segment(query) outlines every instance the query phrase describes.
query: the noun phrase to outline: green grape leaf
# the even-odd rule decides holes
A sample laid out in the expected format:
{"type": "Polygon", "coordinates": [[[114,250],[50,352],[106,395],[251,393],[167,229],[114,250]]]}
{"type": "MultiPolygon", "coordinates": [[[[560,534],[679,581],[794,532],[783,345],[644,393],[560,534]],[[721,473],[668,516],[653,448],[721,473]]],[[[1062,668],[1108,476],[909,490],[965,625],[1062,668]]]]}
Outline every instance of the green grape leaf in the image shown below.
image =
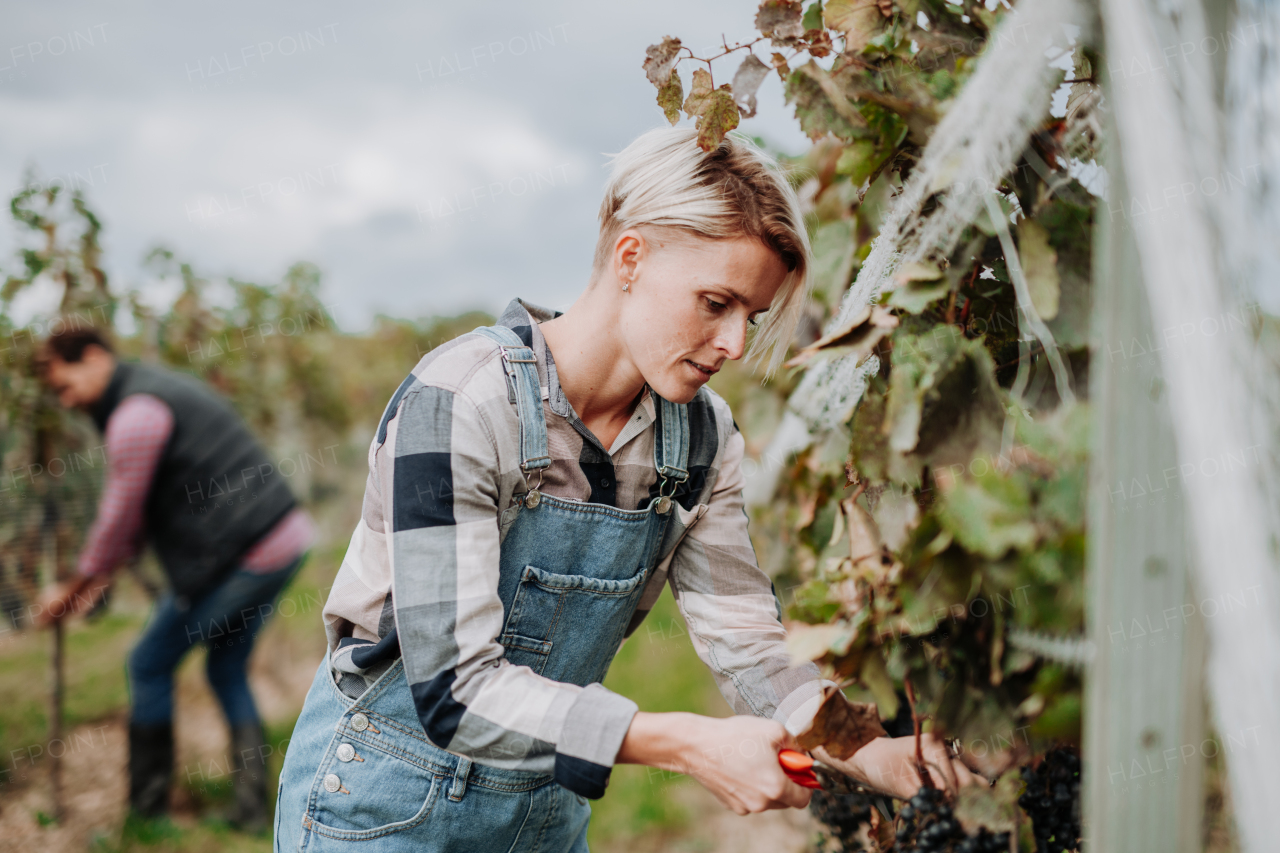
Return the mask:
{"type": "Polygon", "coordinates": [[[679,58],[679,52],[681,48],[681,40],[667,35],[661,43],[648,46],[646,50],[646,58],[642,66],[649,80],[655,87],[660,89],[669,84],[670,76],[679,58]]]}
{"type": "Polygon", "coordinates": [[[857,243],[853,219],[842,218],[819,225],[812,238],[813,262],[811,266],[811,277],[815,297],[822,300],[834,311],[838,306],[849,284],[853,269],[857,243]]]}
{"type": "Polygon", "coordinates": [[[848,176],[852,184],[859,186],[869,179],[892,153],[894,149],[883,145],[872,139],[855,139],[847,145],[841,154],[836,166],[837,174],[848,176]]]}
{"type": "Polygon", "coordinates": [[[885,411],[885,397],[878,381],[870,385],[856,409],[852,428],[851,463],[862,479],[878,482],[887,479],[891,452],[882,429],[885,411]]]}
{"type": "Polygon", "coordinates": [[[755,19],[755,25],[762,35],[771,38],[773,46],[793,46],[803,37],[805,29],[803,22],[803,8],[800,0],[764,0],[760,6],[755,19]]]}
{"type": "Polygon", "coordinates": [[[858,678],[872,694],[882,715],[882,719],[892,719],[897,715],[899,702],[895,685],[887,670],[882,654],[873,647],[864,655],[858,678]]]}
{"type": "Polygon", "coordinates": [[[1019,258],[1026,278],[1032,304],[1040,318],[1047,321],[1056,318],[1059,308],[1060,280],[1057,268],[1057,254],[1049,243],[1049,234],[1045,227],[1032,219],[1023,218],[1017,226],[1019,258]]]}
{"type": "Polygon", "coordinates": [[[1034,547],[1040,537],[1040,530],[1030,518],[1031,494],[1022,478],[989,471],[985,475],[957,479],[945,491],[938,509],[938,515],[943,524],[966,549],[992,559],[1000,558],[1011,549],[1026,550],[1034,547]]]}
{"type": "Polygon", "coordinates": [[[682,81],[677,72],[673,67],[668,82],[659,89],[657,97],[657,104],[662,108],[669,123],[674,126],[680,120],[680,112],[683,99],[682,81]]]}
{"type": "Polygon", "coordinates": [[[955,465],[966,466],[977,456],[985,454],[991,459],[999,450],[1005,415],[1000,391],[995,382],[995,364],[980,340],[969,340],[952,326],[938,326],[925,335],[895,335],[892,369],[883,431],[902,464],[890,463],[895,476],[916,471],[924,463],[937,469],[955,465]]]}
{"type": "Polygon", "coordinates": [[[948,293],[951,285],[942,278],[942,273],[935,265],[919,262],[912,262],[902,266],[894,276],[896,287],[889,294],[886,304],[901,308],[913,314],[919,314],[930,304],[948,293]]]}
{"type": "Polygon", "coordinates": [[[733,90],[727,84],[713,90],[711,74],[704,67],[694,71],[694,86],[685,100],[685,112],[698,117],[698,148],[708,152],[718,145],[727,133],[737,126],[737,105],[733,100],[733,90]]]}
{"type": "Polygon", "coordinates": [[[698,145],[705,151],[710,151],[719,145],[725,134],[737,127],[739,120],[738,108],[734,101],[731,87],[727,84],[713,90],[711,86],[711,74],[705,69],[696,69],[693,75],[692,89],[684,104],[686,114],[697,117],[698,145]]]}
{"type": "Polygon", "coordinates": [[[811,61],[792,72],[786,81],[785,94],[787,102],[793,105],[802,130],[811,140],[818,141],[829,133],[845,140],[852,140],[865,134],[867,122],[844,94],[837,89],[827,72],[815,63],[811,61]]]}
{"type": "Polygon", "coordinates": [[[761,84],[768,73],[769,68],[754,55],[749,53],[737,70],[731,84],[732,91],[735,102],[742,111],[742,117],[749,118],[755,116],[757,108],[756,94],[761,84]]]}
{"type": "Polygon", "coordinates": [[[889,295],[887,302],[889,306],[901,308],[912,314],[918,314],[924,311],[927,306],[947,295],[950,290],[950,284],[944,280],[934,282],[913,282],[895,289],[889,295]]]}
{"type": "Polygon", "coordinates": [[[884,27],[885,19],[880,10],[877,0],[829,0],[823,11],[825,25],[844,34],[846,41],[846,52],[851,53],[861,52],[871,39],[884,27]]]}
{"type": "Polygon", "coordinates": [[[805,31],[824,28],[822,1],[816,0],[805,11],[802,20],[802,25],[805,31]]]}
{"type": "Polygon", "coordinates": [[[1060,348],[1069,350],[1088,346],[1091,320],[1092,292],[1092,213],[1090,208],[1056,197],[1036,213],[1035,221],[1045,227],[1057,259],[1056,267],[1060,280],[1060,295],[1057,316],[1045,319],[1060,348]]]}

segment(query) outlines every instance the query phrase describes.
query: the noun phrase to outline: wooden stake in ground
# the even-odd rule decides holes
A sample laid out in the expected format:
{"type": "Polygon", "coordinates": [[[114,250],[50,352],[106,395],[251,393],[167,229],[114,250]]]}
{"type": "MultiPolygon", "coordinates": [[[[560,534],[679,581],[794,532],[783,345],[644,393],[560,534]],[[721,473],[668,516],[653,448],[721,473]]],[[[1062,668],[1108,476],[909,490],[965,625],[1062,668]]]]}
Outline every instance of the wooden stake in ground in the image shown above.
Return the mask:
{"type": "MultiPolygon", "coordinates": [[[[52,683],[50,710],[49,738],[45,752],[48,757],[53,819],[60,823],[65,817],[62,788],[61,757],[65,750],[54,750],[54,744],[62,740],[63,722],[64,664],[65,638],[63,619],[53,623],[52,683]]],[[[50,496],[46,501],[45,523],[42,532],[45,539],[46,560],[54,583],[60,580],[60,569],[57,546],[57,527],[58,507],[50,496]]]]}

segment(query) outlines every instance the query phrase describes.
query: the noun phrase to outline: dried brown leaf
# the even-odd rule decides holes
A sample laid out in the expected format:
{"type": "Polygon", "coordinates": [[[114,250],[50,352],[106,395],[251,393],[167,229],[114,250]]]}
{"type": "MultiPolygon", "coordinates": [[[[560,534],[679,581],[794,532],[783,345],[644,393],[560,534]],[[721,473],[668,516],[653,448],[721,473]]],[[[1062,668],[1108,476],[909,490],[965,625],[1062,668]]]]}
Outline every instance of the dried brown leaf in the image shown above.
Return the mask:
{"type": "Polygon", "coordinates": [[[791,71],[786,59],[782,54],[774,52],[771,56],[771,62],[772,66],[777,72],[781,80],[785,83],[791,71]]]}
{"type": "Polygon", "coordinates": [[[742,111],[742,116],[748,118],[753,117],[756,113],[757,106],[756,93],[770,69],[753,54],[748,54],[737,70],[731,84],[733,96],[736,103],[742,111]]]}
{"type": "Polygon", "coordinates": [[[823,58],[835,51],[831,35],[824,29],[812,29],[805,32],[804,38],[808,45],[807,50],[811,57],[818,58],[823,58]]]}
{"type": "Polygon", "coordinates": [[[893,822],[882,818],[878,809],[872,808],[870,817],[868,838],[873,853],[893,853],[897,850],[895,829],[893,822]]]}
{"type": "Polygon", "coordinates": [[[684,110],[691,116],[697,116],[701,114],[713,92],[711,74],[706,68],[696,68],[693,73],[690,92],[684,103],[684,110]]]}
{"type": "Polygon", "coordinates": [[[824,21],[827,27],[841,31],[845,35],[847,52],[860,52],[868,42],[884,25],[884,16],[877,0],[830,0],[824,7],[824,21]]]}
{"type": "Polygon", "coordinates": [[[755,25],[762,35],[771,38],[773,44],[790,46],[803,37],[805,32],[803,24],[803,4],[798,0],[766,0],[760,5],[755,21],[755,25]]]}
{"type": "Polygon", "coordinates": [[[853,500],[849,499],[841,502],[848,528],[851,558],[856,562],[869,558],[878,558],[883,550],[880,534],[875,522],[868,512],[853,500]]]}
{"type": "Polygon", "coordinates": [[[801,366],[811,360],[822,350],[833,350],[832,354],[853,355],[859,362],[869,356],[878,343],[898,326],[899,321],[895,316],[879,305],[866,307],[847,322],[801,350],[786,363],[787,367],[801,366]]]}
{"type": "Polygon", "coordinates": [[[642,66],[650,82],[657,88],[661,89],[669,83],[670,76],[679,58],[679,52],[681,48],[681,40],[667,35],[661,43],[646,47],[646,58],[642,66]]]}
{"type": "Polygon", "coordinates": [[[862,747],[876,738],[887,734],[881,724],[877,706],[873,703],[851,703],[838,688],[829,684],[824,690],[824,700],[809,727],[796,738],[800,746],[807,750],[824,747],[831,756],[839,760],[847,759],[862,747]]]}

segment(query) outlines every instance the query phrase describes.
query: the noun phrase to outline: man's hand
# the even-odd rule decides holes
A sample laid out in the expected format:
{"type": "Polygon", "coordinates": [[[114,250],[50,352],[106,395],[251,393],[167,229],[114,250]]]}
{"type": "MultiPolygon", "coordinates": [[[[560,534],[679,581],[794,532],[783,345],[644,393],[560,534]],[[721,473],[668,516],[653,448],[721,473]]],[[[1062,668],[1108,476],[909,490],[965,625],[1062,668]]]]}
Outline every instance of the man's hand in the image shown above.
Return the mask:
{"type": "Polygon", "coordinates": [[[783,808],[805,808],[812,792],[788,779],[778,762],[778,752],[784,748],[799,750],[799,746],[781,723],[751,716],[737,716],[723,719],[683,713],[647,714],[636,714],[617,759],[620,763],[639,763],[691,775],[726,806],[741,815],[783,808]]]}
{"type": "Polygon", "coordinates": [[[49,626],[69,615],[87,612],[98,602],[110,584],[110,577],[77,575],[73,578],[45,589],[37,602],[37,610],[32,620],[35,626],[41,628],[49,626]]]}
{"type": "MultiPolygon", "coordinates": [[[[910,799],[921,787],[920,775],[917,769],[914,736],[895,738],[880,737],[870,742],[845,761],[833,759],[822,747],[813,751],[814,756],[823,762],[847,774],[865,786],[901,799],[910,799]]],[[[978,782],[980,778],[971,773],[959,760],[950,758],[945,743],[931,734],[925,732],[921,737],[922,754],[935,787],[952,791],[978,782]]]]}

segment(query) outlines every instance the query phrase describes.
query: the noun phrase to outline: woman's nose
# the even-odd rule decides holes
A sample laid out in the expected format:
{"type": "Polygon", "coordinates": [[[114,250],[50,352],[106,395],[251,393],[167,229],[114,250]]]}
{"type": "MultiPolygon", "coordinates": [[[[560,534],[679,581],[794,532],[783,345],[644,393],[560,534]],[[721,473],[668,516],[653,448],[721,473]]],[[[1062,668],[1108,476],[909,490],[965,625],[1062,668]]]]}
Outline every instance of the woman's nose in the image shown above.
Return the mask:
{"type": "Polygon", "coordinates": [[[716,348],[725,353],[726,358],[730,360],[739,360],[745,352],[745,344],[747,328],[746,321],[731,320],[721,325],[715,342],[716,348]]]}

